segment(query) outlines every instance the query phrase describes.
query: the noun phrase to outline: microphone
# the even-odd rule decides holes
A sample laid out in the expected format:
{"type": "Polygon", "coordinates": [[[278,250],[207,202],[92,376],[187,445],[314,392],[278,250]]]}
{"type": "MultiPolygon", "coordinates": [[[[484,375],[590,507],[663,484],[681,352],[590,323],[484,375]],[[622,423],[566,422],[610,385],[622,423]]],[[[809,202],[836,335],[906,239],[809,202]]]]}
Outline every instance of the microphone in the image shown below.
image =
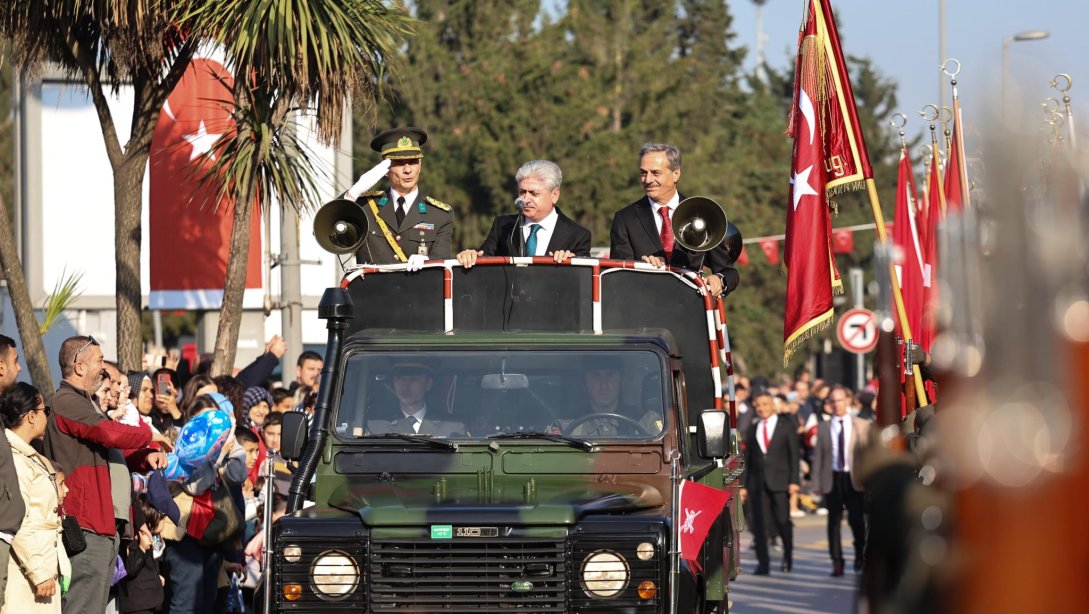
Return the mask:
{"type": "MultiPolygon", "coordinates": [[[[514,203],[519,211],[513,225],[512,226],[510,236],[508,241],[511,247],[512,256],[514,255],[515,237],[515,233],[520,229],[523,216],[523,210],[527,202],[519,196],[514,203]]],[[[525,256],[525,246],[523,241],[519,246],[519,254],[517,255],[525,256]]]]}
{"type": "Polygon", "coordinates": [[[515,200],[515,206],[520,210],[518,211],[522,211],[526,205],[527,204],[525,200],[520,197],[515,200]]]}

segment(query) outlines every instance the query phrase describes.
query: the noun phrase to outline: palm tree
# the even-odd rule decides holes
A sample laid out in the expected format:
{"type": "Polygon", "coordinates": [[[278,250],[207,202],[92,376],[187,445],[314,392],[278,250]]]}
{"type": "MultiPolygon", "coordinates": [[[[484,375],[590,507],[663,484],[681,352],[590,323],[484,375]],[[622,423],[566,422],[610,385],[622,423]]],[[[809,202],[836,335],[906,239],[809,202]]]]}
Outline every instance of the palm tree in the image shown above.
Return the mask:
{"type": "Polygon", "coordinates": [[[373,106],[382,96],[382,85],[401,44],[411,32],[408,13],[380,0],[227,0],[195,10],[184,18],[222,44],[234,69],[235,131],[222,137],[214,149],[216,160],[207,173],[220,181],[220,196],[234,199],[233,225],[221,315],[214,348],[213,374],[228,373],[233,365],[241,318],[250,223],[255,206],[267,205],[275,197],[282,205],[301,209],[315,201],[317,169],[290,120],[295,111],[308,109],[316,115],[316,134],[321,143],[339,145],[342,121],[351,103],[373,106]]]}
{"type": "MultiPolygon", "coordinates": [[[[114,179],[118,360],[123,370],[140,369],[142,353],[140,256],[142,187],[154,130],[161,107],[189,65],[198,38],[193,31],[179,27],[173,12],[202,2],[194,0],[6,0],[0,3],[0,35],[10,39],[15,65],[23,76],[32,79],[53,63],[70,77],[83,80],[96,109],[114,179]],[[129,141],[122,143],[106,94],[116,94],[122,86],[130,86],[134,95],[129,141]]],[[[44,348],[41,357],[33,356],[37,324],[17,319],[29,364],[44,359],[44,348]]],[[[4,266],[7,271],[20,265],[13,250],[5,259],[4,266]]],[[[29,295],[16,298],[17,289],[12,287],[12,301],[30,304],[29,295]]]]}

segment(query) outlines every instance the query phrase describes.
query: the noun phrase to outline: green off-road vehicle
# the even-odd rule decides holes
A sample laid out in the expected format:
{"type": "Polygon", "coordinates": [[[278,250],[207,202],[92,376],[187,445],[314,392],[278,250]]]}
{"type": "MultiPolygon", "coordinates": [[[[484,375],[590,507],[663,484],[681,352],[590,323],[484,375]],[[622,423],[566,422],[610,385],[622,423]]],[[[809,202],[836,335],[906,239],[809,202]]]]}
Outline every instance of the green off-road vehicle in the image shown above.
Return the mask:
{"type": "Polygon", "coordinates": [[[549,258],[484,258],[467,270],[452,260],[431,262],[415,273],[401,265],[357,269],[324,295],[319,311],[330,331],[316,412],[308,422],[303,414],[285,414],[283,454],[299,460],[286,514],[272,528],[271,603],[276,612],[725,612],[729,580],[738,573],[739,479],[742,470],[731,401],[730,357],[723,308],[696,274],[619,261],[580,259],[557,265],[549,258]],[[692,530],[693,510],[681,510],[679,490],[693,481],[732,495],[695,555],[680,556],[678,533],[692,530]]]}

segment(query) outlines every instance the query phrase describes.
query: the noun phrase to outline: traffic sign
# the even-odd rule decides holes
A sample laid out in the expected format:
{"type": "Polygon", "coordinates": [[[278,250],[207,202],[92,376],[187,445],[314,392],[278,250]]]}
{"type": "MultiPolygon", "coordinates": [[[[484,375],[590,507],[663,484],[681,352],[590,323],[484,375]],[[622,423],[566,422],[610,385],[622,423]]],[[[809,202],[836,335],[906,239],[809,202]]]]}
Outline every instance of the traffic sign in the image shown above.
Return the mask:
{"type": "Polygon", "coordinates": [[[838,341],[847,351],[858,354],[868,353],[876,347],[878,339],[877,328],[877,321],[874,313],[869,310],[861,308],[855,308],[847,311],[839,319],[836,331],[838,341]]]}

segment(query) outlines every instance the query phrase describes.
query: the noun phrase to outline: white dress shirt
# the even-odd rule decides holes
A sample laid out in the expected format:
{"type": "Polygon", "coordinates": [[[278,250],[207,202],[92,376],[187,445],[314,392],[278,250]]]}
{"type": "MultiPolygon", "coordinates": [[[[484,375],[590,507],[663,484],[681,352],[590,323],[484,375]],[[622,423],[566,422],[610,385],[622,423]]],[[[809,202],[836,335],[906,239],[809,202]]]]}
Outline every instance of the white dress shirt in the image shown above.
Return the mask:
{"type": "Polygon", "coordinates": [[[404,196],[404,214],[407,215],[414,204],[419,194],[418,187],[413,189],[409,194],[402,195],[395,190],[392,186],[389,190],[391,201],[395,209],[398,208],[397,201],[400,197],[404,196]]]}
{"type": "Polygon", "coordinates": [[[836,416],[832,418],[830,431],[832,440],[832,465],[833,471],[842,472],[849,472],[851,463],[850,446],[852,430],[851,417],[847,416],[840,417],[836,416]],[[844,463],[842,467],[839,466],[839,433],[842,428],[843,432],[843,439],[845,448],[843,458],[844,463]]]}
{"type": "Polygon", "coordinates": [[[671,199],[666,203],[658,203],[647,197],[650,204],[658,233],[661,234],[662,226],[662,217],[658,212],[660,207],[664,205],[668,207],[668,211],[671,222],[674,213],[679,203],[679,193],[675,192],[671,199]]]}
{"type": "Polygon", "coordinates": [[[536,252],[533,254],[525,254],[528,256],[543,256],[547,255],[550,240],[558,220],[558,211],[554,208],[549,214],[539,222],[531,222],[523,216],[522,234],[524,242],[528,241],[530,234],[532,225],[536,223],[540,225],[536,235],[536,252]]]}
{"type": "Polygon", "coordinates": [[[756,435],[758,444],[761,450],[765,454],[767,454],[767,447],[764,440],[764,429],[766,428],[767,439],[769,444],[774,434],[775,428],[777,424],[777,414],[772,414],[769,418],[758,422],[756,435]]]}

